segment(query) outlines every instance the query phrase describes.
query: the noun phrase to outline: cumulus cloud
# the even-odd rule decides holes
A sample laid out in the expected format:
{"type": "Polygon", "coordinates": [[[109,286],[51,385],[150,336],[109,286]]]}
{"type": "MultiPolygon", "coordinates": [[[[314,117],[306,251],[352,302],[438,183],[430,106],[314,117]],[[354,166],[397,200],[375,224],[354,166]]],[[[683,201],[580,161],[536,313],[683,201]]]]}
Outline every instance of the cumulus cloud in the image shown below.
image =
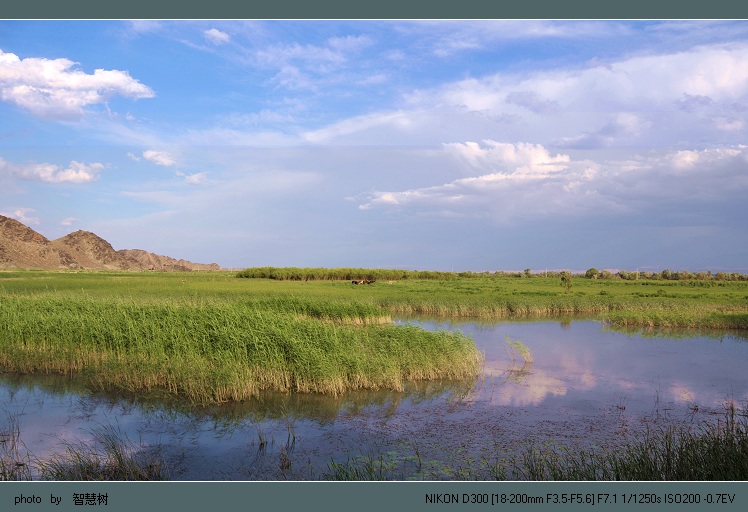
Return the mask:
{"type": "Polygon", "coordinates": [[[9,163],[0,158],[0,171],[4,171],[12,176],[28,180],[41,181],[51,183],[88,183],[98,180],[99,174],[105,167],[102,163],[96,163],[86,164],[75,161],[71,161],[69,165],[65,168],[55,164],[47,163],[31,163],[20,165],[9,163]]]}
{"type": "Polygon", "coordinates": [[[669,159],[674,169],[681,170],[692,168],[697,164],[700,158],[700,152],[689,150],[683,150],[669,156],[669,159]]]}
{"type": "Polygon", "coordinates": [[[125,71],[96,69],[93,74],[88,74],[79,69],[75,69],[76,63],[68,59],[27,58],[23,59],[12,53],[6,53],[0,50],[0,98],[40,117],[58,119],[81,117],[87,107],[98,104],[103,104],[116,95],[135,99],[155,97],[154,91],[134,79],[125,71]]]}
{"type": "MultiPolygon", "coordinates": [[[[486,140],[481,145],[475,142],[444,144],[444,150],[472,168],[490,172],[471,177],[457,179],[445,184],[402,191],[375,192],[358,208],[366,210],[378,207],[399,210],[405,208],[420,212],[426,211],[440,215],[488,216],[499,207],[503,211],[515,208],[518,201],[517,194],[523,194],[521,201],[532,201],[539,192],[563,193],[563,186],[571,186],[581,180],[591,179],[596,171],[585,162],[572,162],[568,155],[560,154],[552,155],[543,145],[522,143],[515,144],[486,140]]],[[[548,208],[548,204],[540,203],[535,211],[548,208]]]]}
{"type": "Polygon", "coordinates": [[[212,28],[203,32],[206,39],[211,43],[215,45],[220,45],[226,43],[230,41],[230,36],[226,33],[219,30],[215,28],[212,28]]]}
{"type": "Polygon", "coordinates": [[[452,126],[460,111],[479,114],[485,119],[492,119],[504,129],[510,129],[515,137],[535,136],[546,144],[552,143],[563,147],[596,148],[638,144],[681,144],[685,141],[703,141],[713,136],[715,129],[734,136],[728,142],[738,143],[737,134],[746,124],[746,108],[739,108],[748,101],[748,44],[701,46],[678,52],[632,56],[606,62],[592,61],[572,67],[508,73],[504,71],[480,77],[473,77],[445,84],[437,88],[414,91],[405,97],[413,111],[432,109],[434,104],[454,112],[441,125],[452,126]]]}
{"type": "Polygon", "coordinates": [[[177,163],[175,159],[169,152],[163,151],[149,150],[143,151],[143,158],[148,161],[157,165],[166,167],[173,166],[177,163]]]}
{"type": "Polygon", "coordinates": [[[75,223],[79,221],[81,219],[74,217],[68,217],[64,219],[59,223],[63,226],[70,226],[75,223]]]}
{"type": "Polygon", "coordinates": [[[511,144],[484,140],[483,145],[473,142],[445,144],[445,150],[471,168],[486,171],[481,174],[427,187],[372,192],[359,203],[361,210],[377,209],[409,215],[444,215],[494,219],[500,221],[532,218],[625,213],[641,214],[644,208],[657,209],[666,204],[675,204],[705,202],[714,203],[727,196],[748,192],[748,148],[742,146],[703,150],[680,150],[626,160],[576,160],[565,154],[553,154],[539,144],[511,144]]]}
{"type": "Polygon", "coordinates": [[[539,144],[517,143],[519,144],[503,143],[488,139],[483,141],[484,147],[475,142],[443,144],[447,151],[467,162],[472,167],[484,169],[511,169],[513,175],[525,174],[546,175],[551,172],[562,170],[571,159],[568,155],[559,154],[552,156],[546,148],[539,144]]]}

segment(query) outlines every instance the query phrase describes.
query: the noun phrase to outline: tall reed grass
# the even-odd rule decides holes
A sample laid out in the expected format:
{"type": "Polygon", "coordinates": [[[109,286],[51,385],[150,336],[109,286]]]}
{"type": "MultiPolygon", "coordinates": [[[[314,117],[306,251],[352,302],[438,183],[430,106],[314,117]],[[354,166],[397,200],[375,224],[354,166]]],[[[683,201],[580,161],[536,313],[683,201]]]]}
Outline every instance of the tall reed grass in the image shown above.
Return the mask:
{"type": "Polygon", "coordinates": [[[386,388],[401,390],[407,380],[460,379],[478,375],[482,359],[472,340],[458,334],[365,322],[374,309],[352,305],[306,304],[297,301],[184,303],[172,302],[145,304],[120,299],[32,297],[5,297],[0,303],[0,367],[10,371],[78,374],[92,389],[171,395],[196,404],[246,399],[268,390],[340,394],[348,390],[386,388]]]}
{"type": "Polygon", "coordinates": [[[473,319],[534,318],[581,316],[603,319],[615,326],[748,329],[748,281],[724,281],[708,287],[692,286],[690,281],[641,281],[577,279],[572,290],[566,294],[555,279],[536,277],[479,276],[419,279],[409,274],[407,279],[361,286],[338,280],[300,280],[238,279],[230,272],[176,274],[112,272],[66,273],[44,272],[0,272],[0,367],[10,371],[78,374],[94,389],[175,396],[197,404],[241,400],[267,390],[316,392],[338,394],[350,389],[401,388],[410,379],[460,379],[478,374],[481,359],[472,341],[457,335],[389,325],[392,315],[422,315],[473,319]]]}

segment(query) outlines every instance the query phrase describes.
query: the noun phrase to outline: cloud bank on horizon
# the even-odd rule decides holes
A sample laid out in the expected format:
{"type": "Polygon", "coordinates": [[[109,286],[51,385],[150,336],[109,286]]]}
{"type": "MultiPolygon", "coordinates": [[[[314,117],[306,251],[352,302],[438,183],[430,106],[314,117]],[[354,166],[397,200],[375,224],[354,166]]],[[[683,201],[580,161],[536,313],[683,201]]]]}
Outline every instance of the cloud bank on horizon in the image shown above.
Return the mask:
{"type": "Polygon", "coordinates": [[[118,248],[144,247],[153,252],[229,266],[340,266],[472,270],[571,268],[709,269],[748,272],[748,129],[748,21],[531,21],[0,21],[0,213],[28,223],[51,239],[80,228],[96,232],[118,248]]]}

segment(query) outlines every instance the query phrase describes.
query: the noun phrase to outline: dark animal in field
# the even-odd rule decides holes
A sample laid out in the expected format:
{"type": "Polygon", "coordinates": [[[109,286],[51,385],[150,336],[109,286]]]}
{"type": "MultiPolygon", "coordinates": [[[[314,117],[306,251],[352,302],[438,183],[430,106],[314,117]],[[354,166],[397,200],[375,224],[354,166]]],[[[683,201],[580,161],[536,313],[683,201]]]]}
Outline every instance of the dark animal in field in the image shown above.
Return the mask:
{"type": "Polygon", "coordinates": [[[352,280],[351,283],[355,285],[368,284],[372,284],[376,282],[376,280],[352,280]]]}

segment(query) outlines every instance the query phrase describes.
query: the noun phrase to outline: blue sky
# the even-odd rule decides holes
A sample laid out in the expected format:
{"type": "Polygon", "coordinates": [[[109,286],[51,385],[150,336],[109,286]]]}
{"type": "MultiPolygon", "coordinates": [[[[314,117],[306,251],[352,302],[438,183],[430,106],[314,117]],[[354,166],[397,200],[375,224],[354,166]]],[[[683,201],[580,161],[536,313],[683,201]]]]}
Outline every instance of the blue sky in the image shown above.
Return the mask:
{"type": "Polygon", "coordinates": [[[227,267],[272,266],[345,266],[455,270],[488,270],[620,268],[748,271],[748,21],[16,21],[0,21],[0,214],[15,217],[51,239],[79,229],[97,232],[117,249],[134,248],[227,267]]]}

